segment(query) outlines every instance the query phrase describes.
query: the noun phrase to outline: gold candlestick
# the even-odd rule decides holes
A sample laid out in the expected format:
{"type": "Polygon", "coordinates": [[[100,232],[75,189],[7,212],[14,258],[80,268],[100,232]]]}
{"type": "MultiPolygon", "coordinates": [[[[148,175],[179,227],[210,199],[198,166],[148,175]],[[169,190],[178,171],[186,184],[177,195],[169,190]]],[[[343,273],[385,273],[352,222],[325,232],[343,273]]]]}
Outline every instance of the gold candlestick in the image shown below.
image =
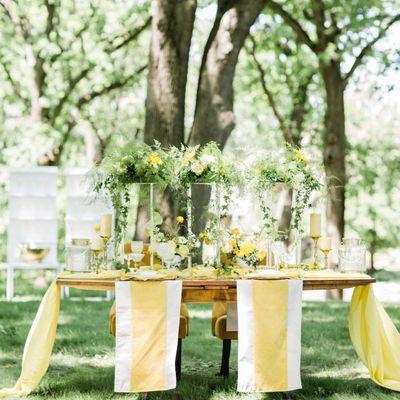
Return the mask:
{"type": "Polygon", "coordinates": [[[104,243],[104,253],[103,258],[104,264],[103,268],[106,272],[109,268],[108,267],[108,243],[110,239],[110,236],[100,236],[102,239],[104,243]]]}
{"type": "Polygon", "coordinates": [[[316,270],[320,268],[320,267],[318,263],[318,242],[321,236],[312,236],[313,242],[314,240],[313,251],[313,261],[310,266],[312,268],[310,269],[316,270]]]}
{"type": "Polygon", "coordinates": [[[331,250],[331,249],[326,248],[322,249],[322,248],[320,249],[324,256],[324,269],[328,269],[328,260],[329,254],[331,250]]]}
{"type": "Polygon", "coordinates": [[[92,249],[92,251],[95,257],[95,273],[98,274],[99,272],[99,257],[101,253],[104,250],[96,249],[92,249]]]}

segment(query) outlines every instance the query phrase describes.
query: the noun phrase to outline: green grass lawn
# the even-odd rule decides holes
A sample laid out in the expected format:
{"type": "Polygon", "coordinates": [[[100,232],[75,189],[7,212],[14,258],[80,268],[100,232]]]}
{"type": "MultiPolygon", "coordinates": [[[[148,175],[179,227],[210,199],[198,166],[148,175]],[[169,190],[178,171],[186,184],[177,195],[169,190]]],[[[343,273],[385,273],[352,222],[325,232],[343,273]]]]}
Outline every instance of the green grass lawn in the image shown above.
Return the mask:
{"type": "MultiPolygon", "coordinates": [[[[108,333],[108,313],[111,304],[105,301],[85,301],[74,299],[62,301],[58,332],[50,367],[40,386],[29,398],[36,399],[135,399],[135,395],[118,395],[113,393],[114,365],[114,340],[108,333]]],[[[302,355],[302,371],[303,389],[292,393],[292,399],[330,399],[334,400],[379,399],[400,399],[400,394],[380,388],[369,379],[367,371],[358,359],[352,347],[347,327],[348,304],[338,302],[305,302],[303,310],[302,355]]],[[[182,379],[175,390],[149,394],[149,399],[199,400],[204,399],[220,400],[227,399],[283,399],[283,394],[257,395],[236,394],[237,361],[236,344],[234,342],[231,360],[231,376],[227,381],[215,375],[218,370],[221,353],[221,342],[210,335],[210,307],[205,305],[191,305],[190,310],[191,317],[190,335],[183,343],[182,379]]],[[[39,304],[40,292],[35,292],[24,282],[17,291],[21,296],[14,303],[0,302],[0,387],[13,385],[19,375],[21,359],[25,339],[39,304]],[[28,297],[28,293],[35,293],[35,297],[28,297]]],[[[400,321],[400,306],[389,306],[388,311],[399,327],[400,321]]],[[[4,292],[4,280],[0,280],[1,296],[4,292]]]]}

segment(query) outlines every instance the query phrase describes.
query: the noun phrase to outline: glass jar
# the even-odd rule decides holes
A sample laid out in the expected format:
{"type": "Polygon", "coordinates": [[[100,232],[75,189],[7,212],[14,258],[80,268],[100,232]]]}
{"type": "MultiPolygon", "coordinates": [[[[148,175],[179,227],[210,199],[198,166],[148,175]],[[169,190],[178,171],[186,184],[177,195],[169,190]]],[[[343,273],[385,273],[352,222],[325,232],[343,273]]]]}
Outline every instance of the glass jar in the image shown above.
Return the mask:
{"type": "Polygon", "coordinates": [[[352,239],[343,239],[342,243],[339,247],[338,253],[339,255],[339,270],[346,272],[364,272],[366,269],[366,244],[359,239],[352,239]]]}
{"type": "Polygon", "coordinates": [[[88,271],[90,268],[91,257],[90,248],[90,241],[85,239],[73,239],[70,245],[67,246],[66,251],[67,270],[75,272],[81,272],[88,271]]]}

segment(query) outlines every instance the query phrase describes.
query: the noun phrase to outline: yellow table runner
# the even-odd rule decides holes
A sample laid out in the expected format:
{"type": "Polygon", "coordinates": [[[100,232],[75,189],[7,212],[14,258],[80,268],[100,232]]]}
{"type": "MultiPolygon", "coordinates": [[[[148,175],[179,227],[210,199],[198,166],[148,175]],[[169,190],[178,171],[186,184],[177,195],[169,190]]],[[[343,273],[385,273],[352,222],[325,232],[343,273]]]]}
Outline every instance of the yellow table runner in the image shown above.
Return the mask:
{"type": "Polygon", "coordinates": [[[350,306],[349,321],[349,327],[351,339],[354,347],[358,355],[369,371],[371,379],[383,387],[394,390],[400,391],[400,335],[395,326],[386,312],[374,295],[372,284],[355,288],[350,306]]]}
{"type": "MultiPolygon", "coordinates": [[[[5,389],[0,390],[0,398],[12,396],[16,397],[26,396],[37,387],[48,368],[54,344],[58,322],[60,303],[60,287],[53,281],[42,300],[26,341],[23,354],[21,374],[17,382],[13,388],[5,389]]],[[[60,275],[63,279],[70,277],[74,279],[102,280],[115,279],[121,275],[121,271],[110,271],[97,274],[72,274],[64,273],[60,275]]],[[[99,281],[99,286],[93,287],[78,286],[82,289],[93,290],[102,290],[106,289],[99,281]]]]}

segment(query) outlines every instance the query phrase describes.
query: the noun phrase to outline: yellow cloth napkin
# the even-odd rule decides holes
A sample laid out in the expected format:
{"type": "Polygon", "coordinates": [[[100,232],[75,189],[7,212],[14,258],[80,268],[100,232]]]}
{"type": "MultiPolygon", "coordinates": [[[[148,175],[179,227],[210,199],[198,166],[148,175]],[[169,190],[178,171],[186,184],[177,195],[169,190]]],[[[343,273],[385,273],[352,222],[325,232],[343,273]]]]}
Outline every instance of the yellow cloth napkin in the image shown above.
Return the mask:
{"type": "Polygon", "coordinates": [[[177,348],[180,317],[180,310],[182,287],[182,281],[165,281],[161,282],[116,282],[116,331],[115,392],[146,392],[172,389],[176,387],[175,362],[177,348]]]}
{"type": "Polygon", "coordinates": [[[357,354],[368,369],[371,377],[377,384],[389,389],[400,391],[400,335],[390,318],[374,295],[372,284],[355,288],[350,306],[349,319],[349,329],[352,342],[357,354]]]}
{"type": "MultiPolygon", "coordinates": [[[[54,344],[58,321],[60,302],[60,287],[54,281],[50,286],[42,300],[33,323],[30,330],[25,344],[22,362],[22,367],[20,376],[17,382],[13,388],[5,389],[0,390],[0,398],[12,396],[26,396],[37,387],[48,368],[52,351],[54,344]]],[[[80,274],[64,273],[59,275],[64,279],[71,275],[71,279],[76,279],[85,278],[90,275],[90,280],[99,280],[99,285],[94,288],[97,290],[109,290],[109,288],[102,286],[100,280],[122,275],[120,271],[109,271],[98,275],[84,273],[80,274]]],[[[80,289],[93,290],[94,286],[79,286],[80,289]]]]}
{"type": "Polygon", "coordinates": [[[216,279],[218,276],[218,270],[212,267],[198,266],[190,268],[187,268],[181,271],[181,277],[184,279],[216,279]]]}
{"type": "Polygon", "coordinates": [[[302,291],[302,280],[237,280],[238,339],[238,392],[274,392],[294,390],[301,388],[300,371],[302,291]]]}
{"type": "MultiPolygon", "coordinates": [[[[171,280],[178,278],[180,274],[178,270],[172,269],[163,269],[161,270],[157,270],[155,274],[150,276],[145,274],[145,272],[140,270],[132,273],[128,273],[122,276],[121,275],[121,280],[127,281],[125,280],[148,281],[171,280]]],[[[146,270],[149,271],[151,270],[146,270]]]]}
{"type": "Polygon", "coordinates": [[[351,279],[356,279],[371,278],[367,275],[362,273],[355,273],[357,272],[351,273],[344,272],[329,270],[318,270],[316,271],[302,271],[301,273],[301,277],[308,279],[344,279],[342,280],[351,279]]]}
{"type": "Polygon", "coordinates": [[[110,271],[101,271],[97,274],[93,272],[94,273],[76,273],[65,271],[59,274],[58,277],[63,279],[80,280],[111,280],[119,278],[125,274],[124,271],[120,270],[114,270],[110,271]]]}
{"type": "Polygon", "coordinates": [[[299,272],[297,271],[284,270],[276,271],[271,270],[266,273],[264,271],[266,270],[256,270],[258,271],[253,271],[246,274],[242,276],[242,279],[258,279],[263,280],[286,279],[295,279],[299,277],[299,272]]]}

